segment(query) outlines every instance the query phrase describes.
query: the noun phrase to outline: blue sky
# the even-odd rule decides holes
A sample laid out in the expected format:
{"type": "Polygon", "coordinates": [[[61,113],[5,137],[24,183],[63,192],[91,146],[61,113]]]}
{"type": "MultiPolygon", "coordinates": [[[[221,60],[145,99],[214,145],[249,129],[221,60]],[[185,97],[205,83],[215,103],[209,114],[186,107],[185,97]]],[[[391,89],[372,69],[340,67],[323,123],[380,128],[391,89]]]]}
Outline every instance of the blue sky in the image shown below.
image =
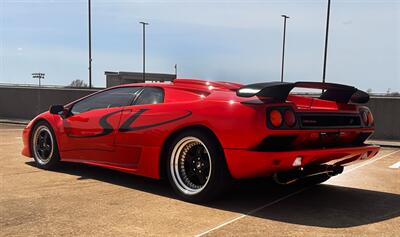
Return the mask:
{"type": "MultiPolygon", "coordinates": [[[[286,55],[285,81],[320,81],[322,73],[326,4],[326,0],[258,0],[240,1],[206,0],[202,1],[190,0],[141,1],[133,0],[92,0],[93,46],[93,81],[95,86],[105,86],[104,71],[141,71],[141,26],[137,23],[142,20],[150,22],[147,31],[147,68],[149,72],[173,73],[173,64],[178,63],[179,77],[232,81],[244,83],[279,80],[282,40],[282,14],[288,14],[286,55]]],[[[31,76],[32,72],[46,72],[45,84],[65,85],[76,79],[87,80],[87,1],[81,0],[0,0],[0,83],[37,83],[31,76]]],[[[400,0],[332,0],[327,76],[327,81],[354,85],[364,90],[371,88],[373,92],[400,91],[400,0]]]]}

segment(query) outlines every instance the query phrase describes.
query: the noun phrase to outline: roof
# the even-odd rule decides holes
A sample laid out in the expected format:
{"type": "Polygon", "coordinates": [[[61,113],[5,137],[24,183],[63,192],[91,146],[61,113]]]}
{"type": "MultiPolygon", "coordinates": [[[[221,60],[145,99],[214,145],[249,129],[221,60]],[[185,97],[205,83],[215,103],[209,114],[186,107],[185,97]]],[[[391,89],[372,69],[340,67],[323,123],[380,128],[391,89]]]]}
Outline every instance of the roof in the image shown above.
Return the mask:
{"type": "Polygon", "coordinates": [[[207,92],[210,90],[236,90],[243,86],[242,85],[237,83],[226,82],[218,81],[203,80],[195,79],[188,79],[178,78],[180,79],[176,79],[171,82],[161,83],[163,82],[149,83],[136,83],[120,85],[121,86],[155,86],[175,88],[181,89],[185,89],[195,91],[203,91],[207,92]]]}

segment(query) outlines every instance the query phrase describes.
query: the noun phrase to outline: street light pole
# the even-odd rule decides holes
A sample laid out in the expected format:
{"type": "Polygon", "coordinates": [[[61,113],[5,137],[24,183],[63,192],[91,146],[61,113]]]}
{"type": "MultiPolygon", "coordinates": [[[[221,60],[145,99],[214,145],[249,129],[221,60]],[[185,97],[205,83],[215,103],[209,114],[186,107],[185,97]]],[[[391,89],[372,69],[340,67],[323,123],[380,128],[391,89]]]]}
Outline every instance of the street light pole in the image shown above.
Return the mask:
{"type": "Polygon", "coordinates": [[[177,64],[174,65],[175,78],[177,78],[177,64]]]}
{"type": "Polygon", "coordinates": [[[143,28],[143,82],[145,82],[145,26],[150,24],[146,22],[140,22],[138,23],[142,24],[143,28]]]}
{"type": "Polygon", "coordinates": [[[89,75],[89,88],[92,88],[92,65],[91,48],[91,0],[88,0],[88,46],[89,50],[88,55],[88,59],[89,67],[88,65],[89,75]]]}
{"type": "Polygon", "coordinates": [[[39,82],[39,87],[41,87],[41,80],[44,79],[45,75],[45,73],[32,73],[32,77],[35,78],[37,78],[39,82]]]}
{"type": "Polygon", "coordinates": [[[284,19],[283,37],[283,42],[282,55],[281,72],[281,82],[283,82],[284,72],[284,65],[285,49],[286,33],[286,22],[289,17],[290,16],[285,15],[281,15],[284,19]]]}
{"type": "Polygon", "coordinates": [[[324,58],[323,71],[323,75],[322,82],[325,83],[326,77],[326,68],[327,58],[328,40],[329,27],[330,13],[330,0],[328,0],[327,13],[326,28],[325,37],[325,41],[324,58]]]}

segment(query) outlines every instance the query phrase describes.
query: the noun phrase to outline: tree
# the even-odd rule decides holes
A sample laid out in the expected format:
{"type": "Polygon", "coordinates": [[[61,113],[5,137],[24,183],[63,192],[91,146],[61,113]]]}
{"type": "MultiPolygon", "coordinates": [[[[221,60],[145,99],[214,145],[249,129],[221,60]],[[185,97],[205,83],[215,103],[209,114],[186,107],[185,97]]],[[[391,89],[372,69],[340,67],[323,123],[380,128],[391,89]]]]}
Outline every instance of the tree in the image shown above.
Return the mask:
{"type": "Polygon", "coordinates": [[[77,79],[75,80],[73,80],[70,84],[69,86],[72,87],[88,87],[88,86],[83,80],[77,79]]]}

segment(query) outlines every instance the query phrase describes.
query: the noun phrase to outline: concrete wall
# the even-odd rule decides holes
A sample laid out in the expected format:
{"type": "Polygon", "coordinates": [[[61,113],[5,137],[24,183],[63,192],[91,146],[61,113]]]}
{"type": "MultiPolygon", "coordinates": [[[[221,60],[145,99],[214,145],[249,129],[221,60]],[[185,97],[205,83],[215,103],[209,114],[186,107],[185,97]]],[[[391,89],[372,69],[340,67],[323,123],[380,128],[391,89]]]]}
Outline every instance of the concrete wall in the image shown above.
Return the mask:
{"type": "Polygon", "coordinates": [[[367,105],[371,110],[373,114],[375,122],[375,126],[376,130],[372,138],[379,139],[389,139],[400,140],[400,97],[372,97],[367,105]]]}
{"type": "Polygon", "coordinates": [[[40,113],[48,110],[50,105],[57,104],[65,104],[97,91],[96,89],[80,89],[56,88],[22,87],[0,87],[0,118],[30,120],[40,113]]]}
{"type": "MultiPolygon", "coordinates": [[[[79,98],[97,91],[96,89],[78,89],[56,88],[15,87],[0,87],[0,118],[11,119],[23,119],[30,120],[38,114],[44,111],[48,110],[49,106],[53,104],[65,104],[79,98]]],[[[374,115],[376,127],[376,131],[373,138],[378,139],[391,139],[400,140],[400,97],[372,97],[367,106],[369,106],[374,115]]]]}

